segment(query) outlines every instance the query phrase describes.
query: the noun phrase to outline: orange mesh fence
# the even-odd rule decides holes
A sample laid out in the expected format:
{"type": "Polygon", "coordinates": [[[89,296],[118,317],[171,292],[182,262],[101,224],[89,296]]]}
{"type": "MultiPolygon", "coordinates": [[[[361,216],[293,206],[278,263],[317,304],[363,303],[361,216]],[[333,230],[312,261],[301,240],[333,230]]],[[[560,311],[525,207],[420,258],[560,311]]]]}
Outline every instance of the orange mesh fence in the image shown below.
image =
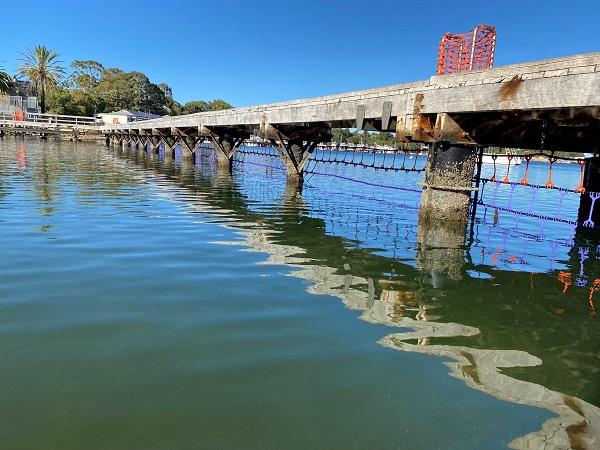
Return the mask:
{"type": "Polygon", "coordinates": [[[468,33],[460,34],[455,34],[447,33],[442,37],[439,48],[438,65],[437,75],[453,73],[462,71],[479,70],[493,67],[496,37],[495,26],[479,25],[468,33]]]}
{"type": "Polygon", "coordinates": [[[25,116],[24,111],[20,110],[17,110],[13,112],[13,119],[16,121],[23,121],[25,120],[25,116]]]}

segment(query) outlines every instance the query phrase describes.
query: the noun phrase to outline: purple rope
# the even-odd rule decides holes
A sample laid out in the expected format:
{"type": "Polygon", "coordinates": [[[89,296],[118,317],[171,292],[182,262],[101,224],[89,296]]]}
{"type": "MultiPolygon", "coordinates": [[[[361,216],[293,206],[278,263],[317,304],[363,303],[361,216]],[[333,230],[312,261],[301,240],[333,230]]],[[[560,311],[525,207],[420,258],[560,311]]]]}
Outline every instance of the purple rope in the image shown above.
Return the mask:
{"type": "Polygon", "coordinates": [[[583,222],[583,226],[591,228],[595,227],[595,224],[592,218],[595,206],[595,204],[598,198],[600,198],[600,193],[593,192],[589,192],[589,196],[592,202],[590,209],[589,216],[587,220],[583,222]]]}
{"type": "Polygon", "coordinates": [[[559,208],[557,216],[560,218],[564,217],[562,215],[563,204],[564,198],[568,190],[562,189],[560,191],[560,197],[559,208]]]}
{"type": "MultiPolygon", "coordinates": [[[[356,194],[347,194],[341,191],[337,192],[336,191],[336,195],[352,198],[356,198],[373,201],[384,204],[398,207],[402,209],[406,209],[418,211],[419,210],[418,206],[413,207],[409,206],[405,202],[402,204],[383,199],[380,199],[375,197],[356,194]]],[[[332,192],[333,191],[328,190],[316,185],[308,184],[307,183],[307,187],[309,187],[321,190],[332,192]]]]}
{"type": "Polygon", "coordinates": [[[508,206],[509,209],[512,209],[512,203],[513,199],[514,191],[517,186],[517,183],[510,183],[511,194],[510,195],[508,206]]]}
{"type": "Polygon", "coordinates": [[[285,168],[277,166],[267,164],[263,164],[259,163],[234,159],[234,162],[247,164],[255,166],[263,167],[281,171],[285,172],[285,168]]]}
{"type": "Polygon", "coordinates": [[[535,201],[537,194],[539,190],[539,187],[534,187],[534,188],[530,204],[530,206],[527,212],[529,214],[533,214],[535,201]]]}
{"type": "Polygon", "coordinates": [[[497,196],[499,187],[501,183],[500,181],[495,181],[496,186],[494,192],[493,201],[492,199],[493,207],[495,207],[497,200],[497,196]]]}
{"type": "MultiPolygon", "coordinates": [[[[313,171],[308,172],[316,175],[332,177],[367,185],[391,189],[406,191],[418,193],[422,193],[420,189],[406,188],[395,186],[381,184],[360,180],[353,178],[340,175],[330,174],[319,172],[313,171]]],[[[305,173],[307,172],[305,169],[305,173]]]]}
{"type": "Polygon", "coordinates": [[[580,247],[578,252],[580,257],[580,275],[583,275],[584,271],[584,264],[589,258],[589,249],[586,247],[580,247]]]}
{"type": "Polygon", "coordinates": [[[553,270],[554,266],[556,251],[558,247],[558,243],[554,241],[550,241],[551,254],[550,257],[550,270],[553,270]]]}
{"type": "MultiPolygon", "coordinates": [[[[564,190],[568,192],[575,193],[579,193],[572,189],[557,187],[548,187],[544,185],[528,184],[526,185],[522,185],[520,186],[526,187],[528,187],[540,189],[540,188],[553,190],[564,190]]],[[[492,180],[493,179],[487,178],[480,178],[481,183],[482,182],[491,182],[492,180]]],[[[498,182],[497,180],[494,182],[498,182]]],[[[518,184],[520,185],[520,183],[516,183],[518,184]]]]}
{"type": "MultiPolygon", "coordinates": [[[[491,238],[491,233],[494,227],[501,230],[506,230],[510,232],[510,236],[515,237],[523,237],[527,239],[526,244],[531,240],[538,241],[542,241],[553,242],[553,240],[543,238],[539,235],[526,232],[514,229],[509,229],[498,225],[495,227],[489,226],[490,224],[484,221],[483,224],[488,226],[488,242],[491,238]]],[[[567,247],[572,247],[572,244],[570,240],[558,240],[556,241],[560,245],[567,247]]]]}
{"type": "Polygon", "coordinates": [[[512,213],[523,216],[532,217],[540,219],[552,221],[577,225],[577,222],[550,216],[546,216],[532,213],[513,210],[503,207],[487,204],[483,202],[478,203],[486,207],[498,209],[503,211],[512,213]]]}
{"type": "Polygon", "coordinates": [[[578,287],[584,287],[587,285],[588,279],[584,271],[584,265],[585,261],[589,259],[589,249],[586,247],[580,247],[578,252],[580,257],[580,271],[575,283],[578,287]]]}

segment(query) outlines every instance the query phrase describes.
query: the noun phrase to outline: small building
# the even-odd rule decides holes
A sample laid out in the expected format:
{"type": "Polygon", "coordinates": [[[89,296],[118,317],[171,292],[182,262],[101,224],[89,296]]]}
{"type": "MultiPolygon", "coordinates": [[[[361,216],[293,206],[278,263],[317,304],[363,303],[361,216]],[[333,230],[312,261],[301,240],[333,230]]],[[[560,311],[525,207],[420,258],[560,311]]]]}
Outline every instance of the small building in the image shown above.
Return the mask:
{"type": "Polygon", "coordinates": [[[95,115],[105,124],[123,124],[138,121],[160,118],[161,116],[154,114],[138,111],[126,110],[124,109],[119,111],[107,113],[102,113],[95,115]]]}
{"type": "Polygon", "coordinates": [[[25,97],[4,95],[0,95],[0,113],[7,115],[11,115],[18,111],[30,113],[39,113],[38,105],[36,97],[25,97]]]}
{"type": "Polygon", "coordinates": [[[135,120],[137,121],[146,120],[157,119],[162,117],[162,116],[146,112],[138,111],[128,111],[135,115],[135,120]]]}
{"type": "Polygon", "coordinates": [[[9,91],[6,95],[0,95],[0,112],[3,116],[12,115],[17,111],[21,111],[29,113],[38,113],[38,104],[34,86],[29,81],[17,80],[13,79],[9,91]]]}
{"type": "Polygon", "coordinates": [[[96,116],[106,124],[124,124],[135,121],[135,115],[129,111],[125,110],[118,111],[109,113],[101,113],[96,116]]]}

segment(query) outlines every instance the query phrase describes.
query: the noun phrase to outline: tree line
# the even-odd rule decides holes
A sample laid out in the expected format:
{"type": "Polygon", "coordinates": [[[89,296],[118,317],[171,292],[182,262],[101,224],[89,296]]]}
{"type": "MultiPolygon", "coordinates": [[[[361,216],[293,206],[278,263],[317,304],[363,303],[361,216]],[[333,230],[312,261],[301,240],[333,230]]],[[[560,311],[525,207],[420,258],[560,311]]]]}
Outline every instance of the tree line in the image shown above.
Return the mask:
{"type": "Polygon", "coordinates": [[[106,68],[99,62],[92,60],[75,60],[67,68],[59,58],[59,53],[40,45],[21,54],[16,76],[12,77],[0,67],[0,93],[8,93],[17,80],[22,79],[29,81],[37,94],[41,111],[59,114],[90,116],[97,113],[108,112],[124,109],[141,111],[161,115],[177,115],[233,108],[230,104],[220,99],[208,101],[199,100],[181,104],[173,98],[172,88],[166,83],[154,84],[144,73],[137,71],[126,72],[118,68],[106,68]]]}
{"type": "Polygon", "coordinates": [[[397,147],[397,142],[393,133],[387,132],[370,132],[358,130],[353,130],[346,128],[337,128],[332,130],[332,139],[334,142],[365,145],[372,146],[382,146],[397,147]]]}

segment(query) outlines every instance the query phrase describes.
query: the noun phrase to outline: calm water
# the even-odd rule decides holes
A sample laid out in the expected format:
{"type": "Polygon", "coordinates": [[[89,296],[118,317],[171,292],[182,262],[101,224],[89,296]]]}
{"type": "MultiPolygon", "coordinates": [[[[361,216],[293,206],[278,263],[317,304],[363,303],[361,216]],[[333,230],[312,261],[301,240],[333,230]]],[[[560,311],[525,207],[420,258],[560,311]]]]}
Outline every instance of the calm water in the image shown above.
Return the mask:
{"type": "MultiPolygon", "coordinates": [[[[342,164],[313,164],[302,196],[287,188],[277,159],[242,153],[231,177],[217,172],[207,156],[197,166],[95,144],[13,139],[0,140],[0,396],[0,449],[158,449],[310,448],[411,449],[598,448],[600,444],[600,325],[595,309],[600,297],[592,288],[600,275],[600,243],[594,233],[582,234],[566,222],[536,220],[480,206],[466,248],[424,250],[417,242],[418,173],[375,172],[342,164]]],[[[536,197],[490,182],[483,191],[484,204],[574,218],[579,200],[572,193],[556,199],[557,192],[539,192],[536,197]]],[[[560,166],[554,180],[577,185],[578,166],[560,166]]],[[[545,181],[546,166],[531,167],[530,182],[545,181]]]]}

